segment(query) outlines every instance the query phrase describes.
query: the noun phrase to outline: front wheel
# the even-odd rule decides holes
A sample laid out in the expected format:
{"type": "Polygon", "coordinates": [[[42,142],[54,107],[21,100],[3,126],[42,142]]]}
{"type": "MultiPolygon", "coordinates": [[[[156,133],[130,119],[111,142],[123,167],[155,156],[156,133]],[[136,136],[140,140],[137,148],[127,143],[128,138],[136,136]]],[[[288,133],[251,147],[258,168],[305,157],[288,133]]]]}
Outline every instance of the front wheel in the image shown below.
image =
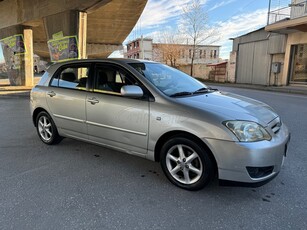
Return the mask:
{"type": "Polygon", "coordinates": [[[192,140],[184,137],[174,137],[165,143],[162,148],[161,153],[161,158],[160,160],[161,166],[167,178],[175,185],[184,189],[191,190],[198,190],[204,187],[213,179],[214,175],[214,169],[212,161],[209,156],[206,149],[192,140]]]}
{"type": "Polygon", "coordinates": [[[60,137],[59,135],[56,126],[53,121],[49,114],[43,111],[39,113],[36,119],[36,126],[37,132],[41,140],[46,144],[50,145],[59,143],[62,139],[61,135],[60,137]]]}

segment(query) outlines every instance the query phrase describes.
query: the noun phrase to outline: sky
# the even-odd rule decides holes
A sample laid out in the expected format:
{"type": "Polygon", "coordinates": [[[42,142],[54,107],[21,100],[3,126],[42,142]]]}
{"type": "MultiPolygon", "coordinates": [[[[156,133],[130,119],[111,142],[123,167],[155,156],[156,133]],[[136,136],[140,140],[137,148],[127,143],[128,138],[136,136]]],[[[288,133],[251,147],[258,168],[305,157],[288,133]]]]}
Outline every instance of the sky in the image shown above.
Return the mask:
{"type": "MultiPolygon", "coordinates": [[[[266,25],[267,19],[269,0],[202,0],[204,12],[207,12],[208,16],[208,24],[218,30],[220,39],[212,45],[220,45],[220,57],[227,60],[232,47],[232,41],[230,39],[247,33],[260,28],[266,25]]],[[[154,42],[158,42],[157,39],[159,33],[173,29],[180,25],[182,11],[182,7],[192,0],[148,0],[147,4],[138,22],[123,44],[125,45],[129,40],[135,39],[141,36],[153,38],[154,42]]],[[[0,63],[3,59],[2,52],[0,45],[0,63]]],[[[118,52],[111,56],[119,56],[118,52]]]]}
{"type": "MultiPolygon", "coordinates": [[[[232,47],[232,42],[229,38],[234,38],[258,29],[266,25],[267,20],[269,0],[202,0],[204,12],[207,12],[208,18],[208,24],[212,27],[217,29],[220,39],[213,45],[220,45],[220,57],[227,60],[232,47]]],[[[158,42],[158,38],[157,34],[162,31],[167,31],[177,27],[180,25],[182,10],[185,4],[191,2],[191,0],[149,0],[137,24],[124,43],[125,45],[129,40],[133,40],[141,36],[153,38],[154,42],[158,42]]]]}

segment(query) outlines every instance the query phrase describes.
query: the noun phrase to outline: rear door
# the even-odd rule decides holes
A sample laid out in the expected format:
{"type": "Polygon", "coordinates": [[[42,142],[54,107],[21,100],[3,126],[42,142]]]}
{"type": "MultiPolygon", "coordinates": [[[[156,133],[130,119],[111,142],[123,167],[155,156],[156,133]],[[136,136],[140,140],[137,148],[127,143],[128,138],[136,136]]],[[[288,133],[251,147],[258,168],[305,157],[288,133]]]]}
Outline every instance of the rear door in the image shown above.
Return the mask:
{"type": "Polygon", "coordinates": [[[85,102],[87,94],[88,81],[89,77],[90,69],[90,64],[84,63],[86,64],[72,64],[61,67],[55,74],[50,83],[49,90],[47,93],[47,102],[53,118],[56,124],[58,129],[63,133],[68,136],[80,138],[87,139],[86,113],[85,108],[85,102]]]}
{"type": "Polygon", "coordinates": [[[120,94],[121,87],[124,85],[140,85],[140,84],[135,77],[123,68],[112,64],[98,64],[95,68],[95,79],[93,88],[93,92],[88,94],[86,102],[87,122],[89,139],[94,142],[113,147],[130,152],[137,155],[144,155],[147,151],[148,132],[149,112],[149,101],[145,97],[137,99],[124,97],[120,94]]]}

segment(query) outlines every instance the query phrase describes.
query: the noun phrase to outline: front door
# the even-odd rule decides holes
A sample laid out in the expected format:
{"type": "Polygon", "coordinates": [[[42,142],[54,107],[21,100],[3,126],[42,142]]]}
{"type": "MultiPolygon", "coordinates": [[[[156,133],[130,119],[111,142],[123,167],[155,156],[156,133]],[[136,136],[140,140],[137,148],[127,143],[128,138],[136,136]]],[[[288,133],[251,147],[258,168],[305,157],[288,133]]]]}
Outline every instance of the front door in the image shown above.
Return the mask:
{"type": "Polygon", "coordinates": [[[120,90],[123,85],[136,85],[140,84],[133,76],[123,69],[121,69],[115,65],[105,64],[99,64],[96,69],[94,88],[93,92],[88,94],[86,102],[87,120],[89,139],[93,142],[117,148],[137,155],[143,155],[147,152],[149,112],[149,101],[146,99],[138,98],[138,99],[122,97],[120,93],[120,90]]]}

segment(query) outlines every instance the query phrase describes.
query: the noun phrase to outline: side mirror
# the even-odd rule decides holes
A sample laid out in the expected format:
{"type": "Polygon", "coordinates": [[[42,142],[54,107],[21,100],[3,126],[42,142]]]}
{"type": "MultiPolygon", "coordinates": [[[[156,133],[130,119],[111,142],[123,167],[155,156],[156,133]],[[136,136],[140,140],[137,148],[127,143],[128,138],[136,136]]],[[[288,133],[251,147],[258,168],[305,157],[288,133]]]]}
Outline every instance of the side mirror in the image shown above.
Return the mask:
{"type": "Polygon", "coordinates": [[[143,95],[143,91],[139,86],[133,85],[126,85],[121,87],[121,95],[125,97],[134,98],[141,98],[143,95]]]}

